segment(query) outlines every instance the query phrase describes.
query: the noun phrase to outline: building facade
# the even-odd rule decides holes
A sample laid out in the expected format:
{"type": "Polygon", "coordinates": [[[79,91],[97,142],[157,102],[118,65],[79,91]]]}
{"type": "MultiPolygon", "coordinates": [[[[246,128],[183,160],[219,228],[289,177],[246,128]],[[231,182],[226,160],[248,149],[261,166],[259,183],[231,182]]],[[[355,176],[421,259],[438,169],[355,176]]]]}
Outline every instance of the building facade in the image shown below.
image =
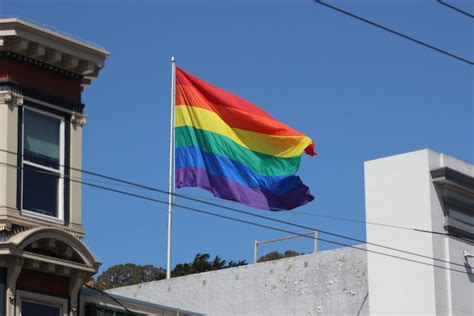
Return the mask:
{"type": "MultiPolygon", "coordinates": [[[[123,298],[102,294],[96,291],[83,289],[83,285],[98,269],[100,264],[84,243],[84,229],[82,223],[81,186],[82,150],[82,131],[86,122],[81,95],[83,89],[97,77],[109,53],[105,50],[43,27],[13,18],[0,20],[0,315],[105,315],[138,314],[176,315],[179,310],[123,298]]],[[[182,310],[181,315],[193,314],[182,310]]]]}
{"type": "Polygon", "coordinates": [[[108,54],[105,50],[85,44],[60,34],[17,19],[1,19],[0,24],[0,227],[1,232],[0,251],[0,271],[3,287],[0,293],[1,309],[7,315],[31,315],[36,311],[42,311],[46,314],[61,312],[74,313],[78,311],[79,289],[97,270],[100,264],[82,241],[84,234],[81,217],[81,184],[68,180],[81,175],[78,171],[82,166],[82,129],[85,123],[81,94],[82,88],[96,78],[108,54]]]}
{"type": "MultiPolygon", "coordinates": [[[[107,292],[144,301],[189,309],[210,316],[235,315],[282,316],[289,315],[366,315],[368,306],[367,259],[365,251],[348,248],[341,248],[333,250],[270,261],[203,273],[112,289],[107,292]]],[[[365,245],[359,245],[363,250],[365,245]]]]}
{"type": "Polygon", "coordinates": [[[474,208],[474,166],[444,154],[427,149],[365,162],[365,173],[366,218],[367,222],[380,222],[407,228],[402,230],[379,226],[367,225],[367,240],[375,242],[425,257],[418,256],[368,245],[368,250],[379,251],[424,263],[415,263],[405,260],[399,260],[369,252],[368,257],[369,297],[369,309],[372,314],[390,313],[407,314],[456,315],[474,315],[474,257],[474,208]],[[422,230],[433,233],[420,232],[414,229],[422,230]]]}

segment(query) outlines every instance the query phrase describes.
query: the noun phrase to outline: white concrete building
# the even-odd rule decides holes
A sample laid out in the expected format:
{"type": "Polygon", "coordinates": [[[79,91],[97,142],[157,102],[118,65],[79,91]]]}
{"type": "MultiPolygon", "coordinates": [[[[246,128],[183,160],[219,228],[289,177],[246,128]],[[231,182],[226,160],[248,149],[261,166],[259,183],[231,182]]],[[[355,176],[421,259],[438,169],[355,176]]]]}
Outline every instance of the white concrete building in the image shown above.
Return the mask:
{"type": "Polygon", "coordinates": [[[387,314],[474,315],[474,259],[469,256],[474,253],[474,175],[474,166],[443,154],[425,150],[370,161],[365,163],[366,222],[377,222],[408,228],[404,229],[373,225],[367,225],[367,241],[406,251],[401,252],[368,244],[367,251],[344,248],[286,259],[153,282],[110,290],[113,294],[170,306],[179,306],[208,315],[374,315],[387,314]],[[415,231],[414,229],[430,231],[438,234],[415,231]]]}
{"type": "Polygon", "coordinates": [[[180,307],[207,315],[254,315],[265,316],[288,315],[351,315],[366,314],[367,304],[367,272],[366,255],[364,251],[348,248],[342,248],[334,250],[283,259],[197,274],[114,289],[107,292],[144,301],[162,304],[173,307],[180,307]]]}
{"type": "Polygon", "coordinates": [[[371,161],[365,163],[366,221],[371,222],[382,222],[394,225],[456,235],[457,237],[425,233],[415,231],[394,229],[371,225],[367,225],[367,240],[440,260],[423,258],[368,245],[368,250],[381,251],[429,264],[423,265],[368,253],[369,307],[371,314],[396,313],[451,315],[474,315],[474,277],[473,273],[474,259],[464,255],[474,253],[474,166],[446,155],[429,150],[423,150],[371,161]],[[435,265],[449,269],[437,268],[429,265],[435,265]]]}

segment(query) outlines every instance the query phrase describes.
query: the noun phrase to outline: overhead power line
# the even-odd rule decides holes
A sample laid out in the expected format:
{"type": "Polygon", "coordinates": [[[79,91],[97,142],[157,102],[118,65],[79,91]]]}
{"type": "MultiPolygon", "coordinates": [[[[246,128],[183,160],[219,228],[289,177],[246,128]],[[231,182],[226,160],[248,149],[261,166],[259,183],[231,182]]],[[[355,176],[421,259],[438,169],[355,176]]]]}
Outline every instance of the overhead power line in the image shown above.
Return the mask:
{"type": "MultiPolygon", "coordinates": [[[[322,218],[359,224],[378,226],[383,227],[404,230],[409,231],[413,231],[428,234],[432,234],[436,235],[453,237],[462,239],[467,240],[474,241],[474,239],[459,235],[450,233],[431,231],[426,229],[422,229],[376,222],[360,220],[357,219],[318,213],[311,213],[298,210],[293,210],[289,213],[288,210],[278,209],[282,211],[286,211],[286,214],[297,215],[302,215],[306,216],[322,218]]],[[[188,198],[192,198],[199,199],[201,204],[206,202],[204,201],[215,201],[220,203],[218,204],[212,203],[211,205],[222,208],[228,207],[221,203],[235,204],[239,204],[236,202],[208,197],[201,197],[194,195],[180,193],[178,197],[188,198]]],[[[101,183],[111,184],[114,185],[113,182],[106,181],[101,183]]],[[[121,184],[130,187],[136,187],[131,185],[121,184]]],[[[94,180],[93,181],[101,182],[102,181],[94,180]]]]}
{"type": "MultiPolygon", "coordinates": [[[[261,216],[250,212],[246,212],[238,209],[221,204],[223,202],[227,202],[231,203],[233,202],[215,198],[198,197],[193,195],[171,192],[164,190],[111,176],[99,173],[64,165],[59,164],[59,166],[93,176],[106,179],[111,181],[103,181],[95,179],[86,179],[82,177],[80,179],[97,183],[141,189],[160,193],[168,195],[169,194],[189,200],[233,211],[244,212],[248,215],[255,216],[261,216]],[[209,202],[207,201],[215,201],[220,203],[209,202]]],[[[362,224],[371,225],[418,232],[423,233],[459,238],[466,240],[470,240],[474,241],[474,238],[450,233],[431,231],[426,229],[414,228],[377,222],[373,222],[360,220],[324,214],[310,213],[297,210],[288,214],[297,214],[309,216],[325,218],[362,224]]],[[[17,153],[0,148],[0,152],[4,152],[16,156],[22,156],[17,153]]],[[[272,220],[277,220],[275,219],[263,216],[265,219],[272,220]]],[[[289,225],[293,225],[294,223],[281,221],[289,225]]],[[[280,211],[289,211],[285,209],[276,209],[280,211]]],[[[350,237],[337,236],[343,238],[350,239],[350,237]]],[[[354,240],[355,241],[366,243],[366,241],[354,240]]]]}
{"type": "MultiPolygon", "coordinates": [[[[444,266],[429,263],[386,253],[378,251],[362,248],[344,243],[339,242],[312,236],[297,232],[270,226],[219,214],[194,208],[174,203],[172,203],[173,206],[182,209],[190,211],[208,215],[225,219],[271,230],[292,234],[329,243],[350,248],[386,256],[397,259],[443,269],[464,274],[474,275],[474,273],[455,269],[444,266]]],[[[71,181],[84,184],[84,185],[94,187],[113,192],[132,196],[161,204],[169,205],[167,201],[159,200],[123,191],[74,180],[71,181]]],[[[430,258],[430,259],[444,262],[453,265],[464,267],[464,265],[438,259],[430,258]]]]}
{"type": "MultiPolygon", "coordinates": [[[[381,223],[358,220],[323,214],[310,213],[299,211],[292,211],[288,213],[288,210],[282,210],[280,211],[285,211],[289,214],[294,214],[318,217],[363,224],[372,225],[390,228],[399,229],[417,232],[458,238],[474,242],[474,239],[465,236],[449,233],[431,231],[425,229],[411,228],[397,225],[393,225],[381,223]]],[[[247,215],[260,217],[269,220],[287,224],[292,226],[299,225],[288,221],[283,221],[262,215],[258,215],[254,213],[227,206],[222,204],[223,200],[219,200],[215,198],[204,198],[186,194],[171,192],[171,195],[196,202],[212,206],[237,212],[242,212],[247,215]],[[222,202],[218,204],[206,201],[206,200],[222,202]]],[[[67,178],[74,178],[83,181],[90,181],[96,183],[107,184],[117,186],[117,185],[132,188],[136,188],[148,191],[152,191],[168,195],[170,191],[161,190],[157,188],[149,187],[138,187],[142,184],[133,184],[119,183],[123,181],[127,182],[126,180],[118,179],[115,182],[111,181],[103,181],[95,179],[87,179],[69,176],[67,178]]],[[[336,236],[346,239],[350,239],[353,238],[342,235],[336,236]]],[[[325,233],[330,235],[333,234],[326,231],[320,231],[321,233],[325,233]]],[[[368,242],[356,239],[354,241],[365,243],[368,242]]],[[[383,246],[375,244],[376,246],[383,247],[383,246]]],[[[225,201],[229,203],[233,201],[225,201]]],[[[303,226],[306,230],[308,228],[303,226]]]]}
{"type": "MultiPolygon", "coordinates": [[[[312,213],[296,210],[289,212],[285,209],[276,209],[280,211],[286,211],[286,214],[296,215],[300,215],[323,218],[360,224],[377,226],[402,230],[420,232],[420,233],[431,234],[442,236],[459,238],[467,241],[474,242],[474,238],[470,238],[466,236],[450,233],[431,231],[426,229],[422,229],[376,222],[360,220],[350,218],[318,213],[312,213]]],[[[237,202],[209,197],[201,197],[194,195],[179,193],[172,193],[172,194],[185,199],[196,199],[199,203],[203,203],[221,208],[226,208],[229,207],[221,203],[238,204],[237,202]],[[207,201],[214,201],[220,203],[207,203],[207,201]]],[[[102,183],[114,185],[118,185],[114,182],[95,180],[90,179],[90,180],[98,183],[102,183]]],[[[137,185],[126,184],[120,183],[121,185],[133,188],[137,188],[137,185]]],[[[151,189],[158,190],[155,187],[151,189]]],[[[148,188],[143,190],[149,190],[148,188]]]]}
{"type": "Polygon", "coordinates": [[[329,4],[320,0],[315,0],[316,3],[324,6],[341,13],[348,16],[366,23],[393,34],[410,41],[450,57],[468,64],[470,65],[474,65],[474,61],[472,61],[456,55],[445,50],[436,47],[427,43],[421,41],[405,34],[403,34],[395,30],[389,28],[380,24],[354,14],[329,4]]]}
{"type": "MultiPolygon", "coordinates": [[[[110,181],[104,181],[93,179],[88,179],[80,178],[83,180],[104,184],[108,184],[116,186],[120,185],[126,187],[136,188],[165,194],[169,194],[168,190],[165,190],[126,180],[111,176],[99,173],[76,168],[66,165],[59,165],[62,167],[76,171],[93,176],[105,179],[110,181]]],[[[418,229],[387,224],[363,221],[341,217],[322,214],[310,213],[299,211],[293,211],[289,214],[300,214],[310,216],[326,218],[357,223],[387,227],[433,234],[442,235],[460,238],[467,238],[465,237],[447,233],[435,232],[429,231],[425,229],[418,229]]],[[[221,208],[240,211],[241,210],[222,204],[224,202],[234,203],[231,201],[226,201],[221,199],[200,197],[192,195],[172,192],[171,194],[178,197],[221,208]],[[207,201],[215,201],[220,203],[209,202],[207,201]]],[[[0,152],[5,152],[17,156],[20,154],[14,152],[8,151],[0,148],[0,152]]],[[[289,211],[285,209],[276,209],[282,211],[289,211]]],[[[268,218],[272,220],[274,218],[268,218]]]]}
{"type": "MultiPolygon", "coordinates": [[[[315,228],[287,221],[280,220],[270,217],[238,209],[220,204],[204,201],[202,199],[160,189],[129,181],[94,172],[84,170],[67,166],[63,166],[73,170],[120,183],[123,184],[142,189],[182,198],[195,202],[242,214],[275,222],[299,228],[310,230],[317,230],[321,233],[336,237],[383,248],[411,255],[447,263],[451,263],[442,259],[438,259],[404,250],[367,241],[360,239],[315,228]]],[[[412,231],[442,235],[465,239],[463,240],[470,239],[463,236],[456,235],[448,233],[431,232],[427,230],[419,229],[412,229],[412,231]]],[[[18,153],[7,151],[5,152],[18,156],[18,153]]],[[[5,151],[5,150],[0,149],[0,151],[5,151]]]]}
{"type": "MultiPolygon", "coordinates": [[[[73,170],[110,180],[135,187],[151,191],[183,198],[195,202],[216,207],[238,213],[279,223],[295,227],[313,231],[313,230],[317,230],[321,233],[336,237],[358,242],[407,254],[419,257],[456,265],[456,263],[452,263],[441,259],[432,258],[432,257],[380,244],[331,232],[291,222],[285,221],[262,215],[215,203],[204,201],[198,198],[195,198],[180,194],[152,187],[129,181],[105,175],[76,168],[64,166],[65,168],[69,168],[73,170]]],[[[450,234],[435,232],[431,232],[438,235],[444,234],[448,236],[466,239],[464,236],[459,236],[450,234]]],[[[417,229],[413,229],[413,231],[428,233],[428,230],[417,229]]],[[[9,153],[18,156],[17,153],[6,151],[9,153]]],[[[465,266],[457,264],[463,267],[465,266]]]]}
{"type": "Polygon", "coordinates": [[[474,18],[474,15],[464,10],[460,9],[459,8],[452,5],[442,0],[437,0],[437,2],[457,12],[467,16],[471,18],[474,18]]]}
{"type": "Polygon", "coordinates": [[[125,305],[112,295],[111,294],[107,292],[85,284],[84,285],[85,287],[98,292],[108,297],[116,303],[121,307],[122,307],[127,314],[128,315],[136,315],[128,309],[126,305],[125,305]]]}
{"type": "MultiPolygon", "coordinates": [[[[362,248],[344,243],[312,236],[305,235],[305,234],[289,230],[262,224],[246,220],[206,211],[193,207],[172,203],[172,205],[178,208],[194,212],[216,217],[254,226],[295,235],[300,235],[303,237],[313,239],[341,246],[386,256],[397,259],[433,267],[470,275],[474,275],[472,272],[459,270],[448,267],[430,263],[386,253],[379,251],[362,248]]],[[[133,193],[82,181],[69,178],[70,181],[92,187],[128,196],[161,204],[168,205],[169,202],[133,193]]],[[[414,253],[398,250],[400,251],[412,255],[457,266],[466,267],[463,265],[448,261],[427,256],[419,255],[414,253]]],[[[1,162],[0,164],[20,170],[24,168],[17,166],[1,162]]],[[[45,173],[49,173],[57,176],[57,174],[46,171],[35,170],[36,172],[45,173]]],[[[308,229],[317,230],[313,228],[308,229]]]]}

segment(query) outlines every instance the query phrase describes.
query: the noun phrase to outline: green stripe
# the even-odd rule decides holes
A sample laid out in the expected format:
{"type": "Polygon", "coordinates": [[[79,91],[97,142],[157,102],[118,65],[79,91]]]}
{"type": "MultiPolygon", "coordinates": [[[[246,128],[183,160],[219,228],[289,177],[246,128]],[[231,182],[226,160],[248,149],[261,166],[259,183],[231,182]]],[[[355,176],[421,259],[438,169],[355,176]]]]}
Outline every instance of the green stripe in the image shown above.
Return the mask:
{"type": "Polygon", "coordinates": [[[277,157],[255,152],[237,144],[227,137],[222,135],[188,126],[175,127],[175,139],[176,147],[198,147],[203,151],[225,157],[245,164],[254,171],[263,176],[281,176],[296,173],[299,167],[301,156],[288,158],[277,157]]]}

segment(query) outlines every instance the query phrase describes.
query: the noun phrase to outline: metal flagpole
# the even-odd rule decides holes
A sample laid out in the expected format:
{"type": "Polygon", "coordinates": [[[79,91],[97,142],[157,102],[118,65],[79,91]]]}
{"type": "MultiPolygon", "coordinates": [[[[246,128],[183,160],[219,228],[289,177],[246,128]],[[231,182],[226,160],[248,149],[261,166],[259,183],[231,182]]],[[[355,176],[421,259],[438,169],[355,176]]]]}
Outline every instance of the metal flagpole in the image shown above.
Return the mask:
{"type": "Polygon", "coordinates": [[[172,208],[174,188],[174,137],[175,115],[175,105],[176,73],[176,69],[175,58],[174,55],[171,59],[172,72],[171,77],[171,90],[170,123],[170,142],[169,163],[169,167],[168,208],[168,221],[167,244],[167,255],[166,274],[166,278],[169,279],[171,278],[171,245],[172,213],[172,208]]]}

